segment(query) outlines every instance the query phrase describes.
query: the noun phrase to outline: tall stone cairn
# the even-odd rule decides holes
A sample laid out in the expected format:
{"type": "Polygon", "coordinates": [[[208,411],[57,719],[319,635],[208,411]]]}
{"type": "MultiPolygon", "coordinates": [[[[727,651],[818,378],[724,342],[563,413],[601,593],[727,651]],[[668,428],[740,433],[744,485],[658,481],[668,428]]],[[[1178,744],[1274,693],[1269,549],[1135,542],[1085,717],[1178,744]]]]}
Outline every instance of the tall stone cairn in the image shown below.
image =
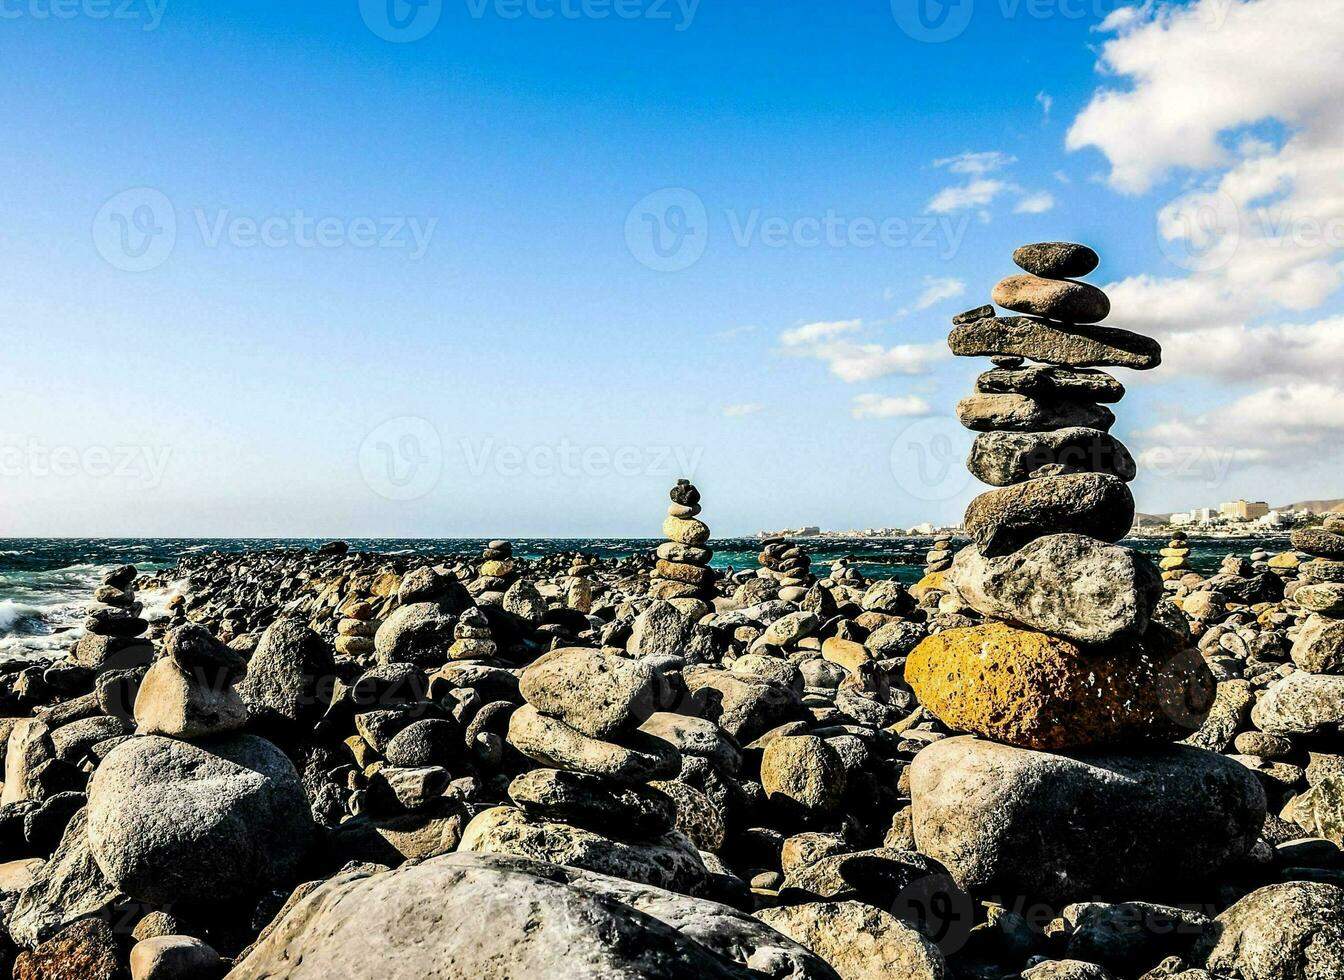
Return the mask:
{"type": "Polygon", "coordinates": [[[972,543],[958,553],[945,574],[946,586],[985,621],[933,634],[911,652],[904,673],[922,706],[952,730],[979,736],[949,738],[917,756],[911,770],[914,829],[920,852],[938,858],[968,890],[1064,899],[1104,887],[1135,887],[1163,877],[1207,875],[1252,846],[1264,815],[1264,794],[1248,771],[1216,754],[1185,746],[1134,753],[1139,747],[1182,740],[1198,729],[1212,708],[1217,683],[1193,644],[1189,622],[1165,596],[1161,573],[1147,557],[1115,544],[1130,530],[1136,508],[1128,484],[1137,470],[1126,447],[1109,433],[1124,386],[1103,368],[1154,369],[1162,356],[1157,342],[1126,330],[1096,325],[1111,312],[1105,293],[1077,279],[1098,266],[1097,253],[1081,244],[1049,243],[1020,247],[1012,258],[1025,273],[1004,278],[991,292],[994,302],[1020,315],[1001,317],[988,305],[957,316],[949,340],[953,354],[996,359],[956,410],[962,424],[978,433],[968,459],[970,472],[992,488],[971,501],[963,523],[972,543]],[[1132,792],[1133,814],[1158,801],[1138,799],[1166,787],[1201,785],[1211,816],[1196,826],[1150,828],[1144,861],[1120,847],[1099,856],[1096,840],[1129,804],[1128,790],[1112,783],[1116,772],[1148,789],[1132,792]],[[1115,797],[1093,814],[1076,809],[1110,794],[1115,797]],[[1108,753],[1078,761],[1067,754],[1081,750],[1108,753]],[[997,859],[1006,847],[1017,855],[1011,863],[997,859]],[[1074,859],[1087,851],[1089,866],[1074,859]]]}
{"type": "Polygon", "coordinates": [[[701,511],[699,490],[687,480],[682,479],[669,492],[671,501],[662,529],[667,541],[657,549],[657,561],[650,580],[649,596],[666,600],[690,598],[713,602],[715,573],[709,566],[714,553],[707,545],[711,529],[697,518],[701,511]]]}

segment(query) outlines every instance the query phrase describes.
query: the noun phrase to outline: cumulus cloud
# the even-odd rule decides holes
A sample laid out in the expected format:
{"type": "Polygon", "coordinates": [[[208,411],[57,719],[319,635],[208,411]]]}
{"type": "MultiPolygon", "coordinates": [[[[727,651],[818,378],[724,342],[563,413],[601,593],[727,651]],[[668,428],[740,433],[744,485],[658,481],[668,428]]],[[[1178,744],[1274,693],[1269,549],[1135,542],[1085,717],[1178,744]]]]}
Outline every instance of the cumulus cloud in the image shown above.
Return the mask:
{"type": "Polygon", "coordinates": [[[858,319],[843,321],[826,321],[810,323],[783,332],[779,338],[782,345],[786,347],[796,347],[809,345],[845,334],[855,332],[861,328],[863,322],[858,319]]]}
{"type": "Polygon", "coordinates": [[[965,177],[962,183],[943,188],[926,204],[926,211],[935,214],[948,214],[962,211],[979,209],[979,216],[982,221],[990,220],[989,206],[1002,196],[1009,195],[1018,197],[1018,213],[1039,213],[1053,206],[1051,195],[1030,191],[1004,176],[990,176],[1016,163],[1016,158],[998,151],[980,152],[968,152],[934,161],[934,166],[965,177]],[[1033,202],[1031,207],[1023,208],[1024,202],[1033,202]],[[1046,206],[1041,206],[1044,200],[1050,201],[1046,206]]]}
{"type": "Polygon", "coordinates": [[[1284,0],[1197,0],[1188,4],[1148,4],[1116,10],[1098,29],[1109,36],[1100,49],[1099,70],[1108,80],[1069,128],[1067,146],[1100,151],[1110,167],[1105,179],[1121,194],[1149,193],[1170,183],[1180,187],[1155,215],[1153,233],[1167,260],[1165,272],[1129,278],[1106,286],[1117,312],[1116,323],[1162,339],[1168,371],[1239,386],[1242,390],[1212,412],[1151,427],[1141,437],[1159,446],[1202,445],[1241,462],[1314,462],[1339,434],[1344,408],[1342,318],[1301,316],[1327,303],[1344,286],[1344,101],[1343,20],[1336,5],[1284,0]]]}
{"type": "Polygon", "coordinates": [[[1014,213],[1023,214],[1038,214],[1045,213],[1053,209],[1056,203],[1053,195],[1045,191],[1028,194],[1020,200],[1014,209],[1014,213]]]}
{"type": "Polygon", "coordinates": [[[874,394],[864,394],[854,397],[852,405],[852,416],[857,419],[907,417],[928,415],[932,410],[931,406],[922,398],[915,396],[903,396],[897,397],[874,394]]]}
{"type": "Polygon", "coordinates": [[[928,373],[932,363],[950,356],[945,343],[883,345],[875,342],[860,342],[849,336],[863,329],[863,320],[817,322],[788,330],[779,335],[781,346],[787,353],[819,360],[827,364],[832,374],[848,384],[869,381],[892,375],[916,375],[928,373]]]}

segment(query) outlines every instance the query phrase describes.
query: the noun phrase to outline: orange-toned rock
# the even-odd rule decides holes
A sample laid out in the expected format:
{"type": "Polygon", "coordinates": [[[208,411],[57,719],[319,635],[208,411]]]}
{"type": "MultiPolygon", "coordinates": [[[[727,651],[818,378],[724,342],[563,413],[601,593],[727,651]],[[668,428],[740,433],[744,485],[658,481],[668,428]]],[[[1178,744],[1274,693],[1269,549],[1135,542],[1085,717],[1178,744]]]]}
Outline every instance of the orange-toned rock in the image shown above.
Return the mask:
{"type": "Polygon", "coordinates": [[[923,640],[908,657],[904,675],[923,706],[950,727],[1019,747],[1049,751],[1147,741],[1175,741],[1186,737],[1199,728],[1212,707],[1217,683],[1197,651],[1164,654],[1157,645],[1133,640],[1087,649],[1049,635],[993,622],[977,626],[948,630],[923,640]]]}

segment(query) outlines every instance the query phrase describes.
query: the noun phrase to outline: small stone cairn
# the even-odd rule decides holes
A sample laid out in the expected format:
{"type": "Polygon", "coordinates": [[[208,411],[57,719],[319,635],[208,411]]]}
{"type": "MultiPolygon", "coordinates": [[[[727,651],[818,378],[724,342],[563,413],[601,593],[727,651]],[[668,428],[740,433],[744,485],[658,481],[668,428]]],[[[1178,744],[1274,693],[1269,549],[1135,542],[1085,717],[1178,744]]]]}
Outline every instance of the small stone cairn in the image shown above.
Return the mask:
{"type": "Polygon", "coordinates": [[[504,593],[517,580],[518,576],[513,557],[513,544],[505,540],[491,540],[482,551],[482,562],[478,570],[478,577],[470,590],[477,595],[490,592],[504,593]]]}
{"type": "Polygon", "coordinates": [[[780,587],[779,598],[791,602],[799,602],[816,579],[811,572],[811,559],[803,548],[782,538],[772,538],[765,541],[759,557],[762,577],[774,580],[780,587]]]}
{"type": "MultiPolygon", "coordinates": [[[[1100,886],[1135,887],[1154,879],[1206,875],[1248,851],[1264,818],[1265,796],[1248,770],[1220,756],[1188,747],[1136,750],[1185,738],[1200,727],[1212,707],[1217,682],[1191,643],[1190,624],[1164,596],[1162,577],[1148,558],[1116,544],[1131,528],[1136,506],[1128,486],[1137,471],[1129,451],[1108,432],[1116,418],[1104,404],[1119,401],[1125,388],[1102,367],[1154,368],[1160,363],[1160,347],[1150,338],[1098,324],[1111,310],[1105,293],[1077,279],[1098,266],[1097,253],[1081,244],[1049,243],[1020,247],[1012,257],[1025,274],[1007,277],[993,289],[993,301],[1021,315],[1000,318],[990,305],[957,316],[948,342],[955,355],[1024,358],[1035,364],[994,368],[978,376],[975,393],[956,407],[961,424],[979,433],[967,461],[973,475],[993,487],[970,502],[964,524],[972,543],[959,552],[945,574],[946,586],[985,621],[944,630],[923,640],[908,657],[904,674],[923,708],[953,730],[980,736],[947,738],[918,755],[910,770],[916,840],[921,853],[942,860],[969,891],[1063,899],[1100,886]],[[1073,792],[1089,796],[1114,773],[1154,789],[1132,790],[1137,796],[1188,785],[1215,786],[1232,805],[1219,815],[1219,826],[1149,828],[1147,846],[1164,861],[1145,867],[1129,866],[1125,847],[1078,861],[1109,816],[1099,811],[1043,837],[1031,829],[1073,792]],[[1040,869],[1064,853],[1075,863],[1052,879],[1003,878],[958,846],[969,825],[977,836],[1011,839],[1015,848],[1040,848],[1040,869]],[[947,790],[956,780],[992,772],[971,808],[961,794],[953,812],[947,790]],[[1105,752],[1076,760],[1070,752],[1105,752]]],[[[1105,809],[1125,808],[1124,791],[1105,790],[1116,797],[1105,809]]]]}
{"type": "Polygon", "coordinates": [[[925,574],[930,575],[947,571],[951,567],[954,555],[953,548],[953,537],[949,534],[939,534],[934,540],[930,551],[926,553],[926,563],[925,574]]]}
{"type": "Polygon", "coordinates": [[[1164,582],[1177,583],[1185,576],[1195,571],[1189,562],[1190,548],[1186,532],[1176,531],[1172,535],[1166,547],[1161,548],[1159,565],[1164,582]]]}
{"type": "Polygon", "coordinates": [[[668,540],[657,549],[657,562],[650,579],[649,596],[655,599],[671,599],[691,598],[713,603],[715,574],[709,565],[714,553],[707,545],[711,529],[697,518],[701,511],[699,490],[687,480],[679,480],[669,493],[671,500],[662,530],[668,540]]]}
{"type": "Polygon", "coordinates": [[[1298,551],[1312,557],[1298,566],[1299,579],[1290,597],[1305,616],[1293,646],[1293,659],[1299,668],[1311,673],[1328,674],[1344,672],[1344,518],[1330,517],[1319,527],[1299,528],[1292,533],[1291,543],[1298,551]]]}
{"type": "Polygon", "coordinates": [[[684,888],[705,875],[704,864],[688,839],[676,831],[677,808],[670,797],[647,783],[675,778],[681,769],[681,752],[670,742],[638,730],[658,708],[659,692],[667,682],[650,664],[586,648],[558,648],[535,661],[521,675],[519,689],[525,703],[510,715],[507,740],[516,751],[544,766],[514,778],[507,792],[515,806],[496,807],[477,816],[465,830],[459,850],[507,854],[580,866],[663,887],[684,888]]]}

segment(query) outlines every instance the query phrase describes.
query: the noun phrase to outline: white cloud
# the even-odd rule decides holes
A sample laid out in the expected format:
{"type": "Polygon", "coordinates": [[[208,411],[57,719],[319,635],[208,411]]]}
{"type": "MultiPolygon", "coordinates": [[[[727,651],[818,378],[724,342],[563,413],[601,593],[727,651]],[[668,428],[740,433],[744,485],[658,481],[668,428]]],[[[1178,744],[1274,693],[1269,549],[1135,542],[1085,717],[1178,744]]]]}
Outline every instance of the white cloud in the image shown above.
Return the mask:
{"type": "Polygon", "coordinates": [[[1054,103],[1053,97],[1046,91],[1037,92],[1036,99],[1036,103],[1041,107],[1043,116],[1043,121],[1048,123],[1054,103]]]}
{"type": "Polygon", "coordinates": [[[1014,213],[1021,214],[1039,214],[1048,212],[1055,207],[1055,198],[1048,192],[1042,191],[1023,196],[1014,209],[1014,213]]]}
{"type": "Polygon", "coordinates": [[[1344,424],[1344,317],[1298,317],[1323,306],[1344,284],[1344,106],[1343,20],[1337,3],[1305,3],[1300,0],[1196,0],[1190,4],[1122,7],[1099,28],[1112,35],[1101,48],[1099,71],[1111,78],[1073,123],[1066,142],[1071,149],[1095,148],[1110,164],[1107,181],[1121,193],[1144,193],[1175,177],[1184,187],[1155,214],[1154,238],[1168,258],[1168,272],[1129,278],[1105,287],[1117,312],[1116,323],[1160,338],[1166,367],[1151,382],[1202,376],[1239,387],[1227,403],[1193,418],[1177,417],[1143,434],[1160,445],[1201,445],[1241,462],[1314,463],[1327,457],[1344,424]]]}
{"type": "Polygon", "coordinates": [[[855,419],[907,417],[928,415],[932,410],[931,406],[923,399],[916,396],[891,397],[874,394],[865,394],[854,397],[852,405],[852,414],[855,419]]]}
{"type": "Polygon", "coordinates": [[[988,151],[984,152],[965,152],[955,156],[934,160],[934,167],[945,168],[954,173],[978,175],[982,175],[1000,170],[1015,163],[1017,158],[998,151],[988,151]]]}
{"type": "Polygon", "coordinates": [[[974,179],[964,185],[945,188],[937,193],[925,207],[928,212],[938,214],[949,213],[990,204],[999,195],[1014,186],[1005,181],[993,179],[974,179]]]}
{"type": "Polygon", "coordinates": [[[744,403],[725,406],[723,412],[724,416],[729,418],[742,417],[758,413],[763,410],[764,406],[759,403],[744,403]]]}
{"type": "Polygon", "coordinates": [[[925,211],[935,214],[945,214],[978,209],[980,221],[987,223],[992,218],[988,207],[1005,194],[1019,196],[1018,213],[1039,213],[1053,206],[1053,199],[1049,194],[1030,191],[1009,179],[987,176],[1016,163],[1016,158],[996,151],[964,153],[957,156],[935,160],[933,166],[946,169],[952,173],[966,175],[966,182],[941,189],[926,205],[925,211]]]}
{"type": "Polygon", "coordinates": [[[966,289],[966,282],[953,277],[925,277],[923,281],[923,289],[913,306],[914,311],[919,311],[927,309],[942,301],[955,298],[963,294],[966,289]]]}
{"type": "Polygon", "coordinates": [[[780,335],[781,346],[787,353],[819,360],[827,364],[832,374],[847,383],[868,381],[896,374],[915,375],[927,373],[932,363],[950,356],[945,343],[913,344],[900,344],[889,347],[873,342],[862,343],[846,336],[862,329],[863,320],[825,321],[787,330],[780,335]]]}
{"type": "Polygon", "coordinates": [[[785,331],[779,337],[781,344],[787,347],[795,347],[813,344],[819,341],[856,331],[862,327],[862,321],[858,319],[843,321],[827,321],[811,323],[785,331]]]}

